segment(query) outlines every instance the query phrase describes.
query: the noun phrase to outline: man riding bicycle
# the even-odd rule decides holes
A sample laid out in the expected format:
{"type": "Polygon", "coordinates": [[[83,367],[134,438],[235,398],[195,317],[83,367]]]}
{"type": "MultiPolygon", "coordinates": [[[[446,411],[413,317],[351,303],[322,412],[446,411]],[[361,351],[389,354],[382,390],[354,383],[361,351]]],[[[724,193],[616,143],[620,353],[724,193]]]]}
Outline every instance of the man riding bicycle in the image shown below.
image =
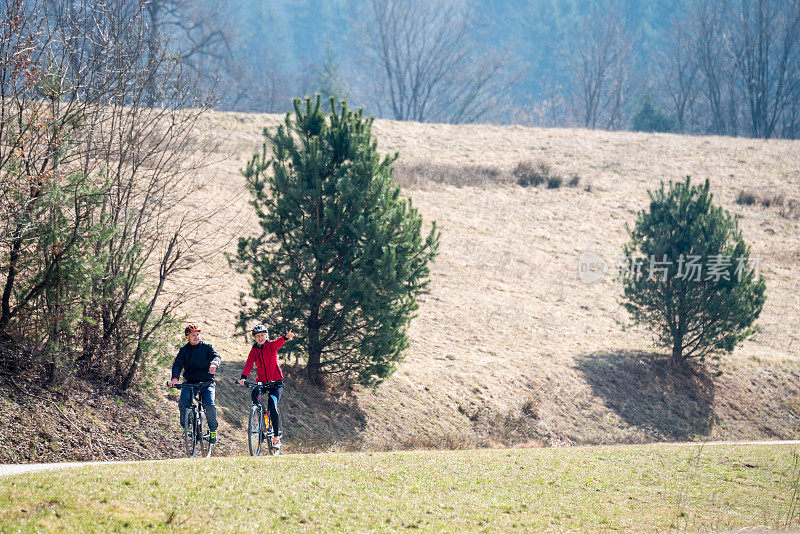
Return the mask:
{"type": "MultiPolygon", "coordinates": [[[[221,360],[213,346],[200,340],[200,328],[193,324],[189,324],[184,330],[188,341],[179,351],[172,366],[172,375],[170,386],[177,384],[182,370],[185,381],[189,383],[212,382],[202,390],[202,403],[205,410],[210,432],[209,441],[213,445],[217,440],[217,412],[215,404],[215,391],[214,376],[221,360]]],[[[188,387],[181,390],[179,406],[180,420],[181,426],[183,426],[187,407],[191,405],[191,391],[188,387]]]]}
{"type": "MultiPolygon", "coordinates": [[[[272,341],[268,341],[268,330],[264,325],[258,324],[252,330],[255,340],[247,359],[241,378],[238,383],[244,385],[255,363],[257,370],[257,382],[280,382],[271,386],[268,391],[268,411],[275,433],[273,440],[273,447],[279,449],[281,444],[282,430],[280,415],[277,408],[283,389],[282,381],[283,376],[277,361],[277,351],[282,347],[286,340],[292,339],[294,335],[291,331],[272,341]]],[[[252,404],[259,404],[261,397],[260,388],[254,388],[251,395],[252,404]]]]}

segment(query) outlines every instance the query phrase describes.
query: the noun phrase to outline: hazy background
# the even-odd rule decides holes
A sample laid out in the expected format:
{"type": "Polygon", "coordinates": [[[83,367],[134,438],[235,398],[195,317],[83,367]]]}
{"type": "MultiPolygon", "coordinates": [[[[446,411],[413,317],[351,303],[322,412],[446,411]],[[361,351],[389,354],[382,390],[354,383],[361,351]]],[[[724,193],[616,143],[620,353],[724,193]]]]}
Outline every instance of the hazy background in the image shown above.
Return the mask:
{"type": "Polygon", "coordinates": [[[154,22],[188,58],[205,82],[218,90],[218,109],[274,113],[287,109],[292,96],[335,93],[381,117],[432,122],[482,122],[711,133],[764,137],[798,137],[800,112],[799,0],[322,0],[150,0],[150,9],[156,6],[154,22]]]}

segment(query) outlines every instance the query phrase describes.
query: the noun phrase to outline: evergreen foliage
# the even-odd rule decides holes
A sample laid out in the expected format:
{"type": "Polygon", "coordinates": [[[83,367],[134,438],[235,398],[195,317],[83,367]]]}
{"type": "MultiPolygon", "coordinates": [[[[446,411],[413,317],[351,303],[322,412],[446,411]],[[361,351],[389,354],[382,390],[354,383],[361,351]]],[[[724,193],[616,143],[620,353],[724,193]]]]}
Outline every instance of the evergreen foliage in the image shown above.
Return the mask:
{"type": "Polygon", "coordinates": [[[345,84],[342,78],[340,64],[336,56],[335,51],[330,43],[326,43],[325,56],[321,67],[317,68],[317,79],[318,91],[325,102],[332,98],[337,99],[342,99],[346,98],[346,93],[345,84]]]}
{"type": "Polygon", "coordinates": [[[644,92],[641,98],[638,106],[632,118],[631,129],[635,131],[652,132],[672,132],[676,131],[676,125],[674,119],[666,114],[657,104],[652,91],[648,88],[644,92]]]}
{"type": "Polygon", "coordinates": [[[239,326],[245,331],[249,322],[257,320],[294,328],[299,335],[308,377],[319,384],[323,375],[337,374],[348,381],[374,386],[391,374],[408,345],[406,328],[417,307],[416,298],[428,285],[429,262],[435,258],[440,237],[434,222],[426,237],[422,236],[422,219],[392,180],[393,164],[398,155],[380,157],[372,133],[372,118],[363,118],[362,110],[350,111],[342,100],[338,108],[332,98],[330,116],[321,112],[319,98],[294,101],[294,110],[275,131],[264,130],[266,141],[261,152],[254,155],[244,171],[253,196],[252,203],[263,231],[258,237],[240,238],[237,256],[231,260],[240,272],[250,271],[252,304],[240,311],[239,326]]]}
{"type": "Polygon", "coordinates": [[[735,346],[755,333],[754,322],[762,310],[765,300],[765,283],[750,260],[750,248],[745,244],[735,218],[723,208],[713,205],[708,180],[701,186],[692,185],[689,177],[684,181],[650,192],[650,209],[639,211],[634,228],[627,228],[631,239],[623,248],[627,268],[622,279],[625,299],[623,305],[631,314],[635,322],[647,324],[654,329],[661,344],[672,349],[672,362],[679,367],[691,358],[703,362],[708,355],[717,360],[720,353],[732,352],[735,346]]]}

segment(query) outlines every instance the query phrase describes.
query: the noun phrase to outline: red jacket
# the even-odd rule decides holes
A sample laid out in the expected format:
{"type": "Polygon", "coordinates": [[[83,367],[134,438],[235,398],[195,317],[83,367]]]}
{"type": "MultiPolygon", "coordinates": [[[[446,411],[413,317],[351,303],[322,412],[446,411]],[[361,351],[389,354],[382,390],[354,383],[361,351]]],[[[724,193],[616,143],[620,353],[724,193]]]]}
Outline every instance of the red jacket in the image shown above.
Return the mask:
{"type": "Polygon", "coordinates": [[[246,379],[250,373],[255,363],[257,370],[257,381],[264,382],[283,380],[283,376],[277,361],[277,352],[285,342],[287,338],[283,337],[267,342],[260,346],[254,344],[249,353],[241,378],[246,379]]]}

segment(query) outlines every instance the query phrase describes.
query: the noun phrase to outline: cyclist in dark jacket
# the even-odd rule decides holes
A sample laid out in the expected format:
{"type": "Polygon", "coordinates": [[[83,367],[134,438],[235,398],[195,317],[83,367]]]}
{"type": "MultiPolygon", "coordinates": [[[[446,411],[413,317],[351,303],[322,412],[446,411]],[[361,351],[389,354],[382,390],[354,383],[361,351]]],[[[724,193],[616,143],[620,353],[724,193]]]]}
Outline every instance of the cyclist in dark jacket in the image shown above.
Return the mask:
{"type": "MultiPolygon", "coordinates": [[[[172,367],[172,378],[169,385],[177,384],[182,370],[185,381],[189,383],[212,382],[202,390],[202,402],[205,410],[210,432],[210,443],[216,443],[218,423],[215,401],[215,391],[214,376],[221,360],[213,346],[200,340],[200,330],[195,324],[190,324],[184,329],[188,342],[179,350],[172,367]]],[[[180,422],[183,427],[186,409],[191,403],[191,392],[189,388],[183,388],[181,392],[179,406],[180,422]]]]}

